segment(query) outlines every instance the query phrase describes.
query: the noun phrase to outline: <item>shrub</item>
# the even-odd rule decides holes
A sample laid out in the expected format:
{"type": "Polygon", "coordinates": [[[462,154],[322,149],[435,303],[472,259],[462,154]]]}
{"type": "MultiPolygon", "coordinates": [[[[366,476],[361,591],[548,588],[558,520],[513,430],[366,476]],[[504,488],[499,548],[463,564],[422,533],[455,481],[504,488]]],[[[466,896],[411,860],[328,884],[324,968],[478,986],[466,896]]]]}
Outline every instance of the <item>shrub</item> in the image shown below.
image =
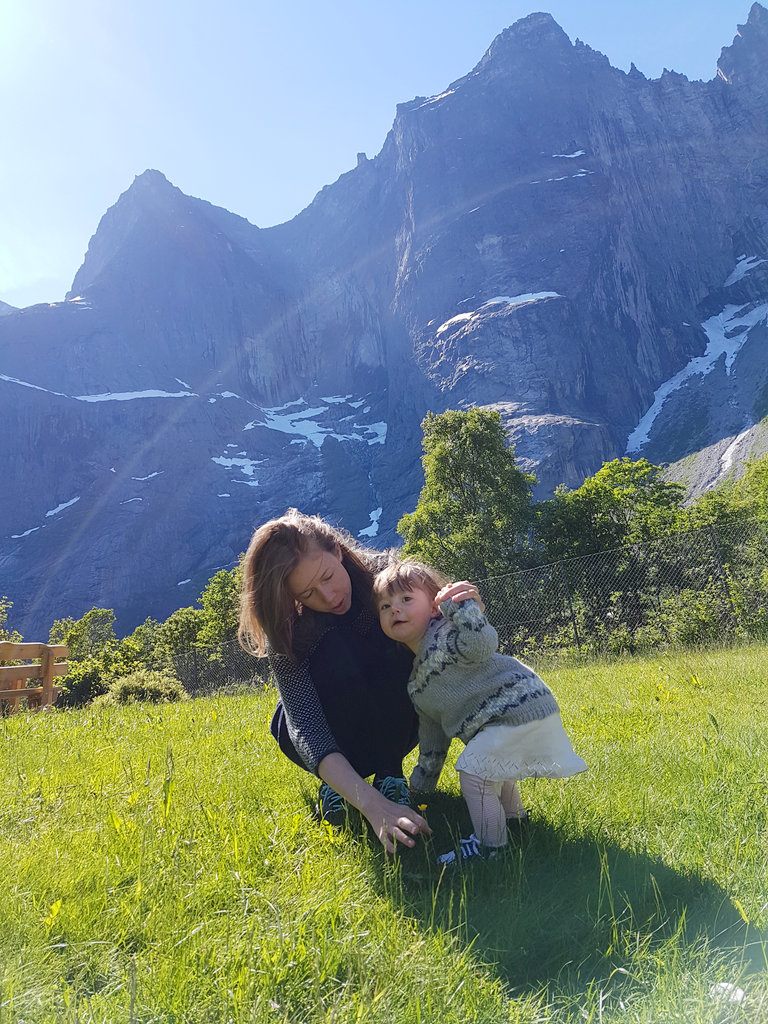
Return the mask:
{"type": "Polygon", "coordinates": [[[147,669],[140,669],[130,674],[114,680],[110,685],[108,691],[98,698],[98,705],[111,705],[126,704],[145,701],[154,703],[173,702],[187,699],[188,695],[181,683],[174,675],[167,671],[155,671],[147,669]]]}
{"type": "Polygon", "coordinates": [[[660,617],[672,643],[684,647],[700,647],[722,643],[726,636],[729,624],[724,621],[724,608],[721,596],[712,588],[705,590],[684,589],[675,595],[662,601],[660,617]]]}
{"type": "Polygon", "coordinates": [[[106,693],[111,682],[111,677],[106,670],[101,659],[88,659],[74,664],[70,662],[67,674],[61,680],[62,689],[55,706],[59,708],[66,707],[77,707],[89,703],[101,695],[106,693]]]}

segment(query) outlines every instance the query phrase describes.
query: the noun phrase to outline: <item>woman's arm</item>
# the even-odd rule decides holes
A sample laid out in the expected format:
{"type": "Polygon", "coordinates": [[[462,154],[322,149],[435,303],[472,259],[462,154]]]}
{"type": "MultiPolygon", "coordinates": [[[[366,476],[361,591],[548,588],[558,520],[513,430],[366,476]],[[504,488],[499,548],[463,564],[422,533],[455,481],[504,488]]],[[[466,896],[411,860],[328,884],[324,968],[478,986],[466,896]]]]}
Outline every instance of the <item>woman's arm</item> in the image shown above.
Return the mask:
{"type": "Polygon", "coordinates": [[[331,753],[321,760],[317,770],[320,777],[349,803],[360,811],[369,822],[388,853],[393,853],[398,842],[411,848],[415,845],[414,837],[422,833],[429,835],[431,830],[425,819],[414,810],[388,800],[361,777],[341,753],[331,753]]]}
{"type": "Polygon", "coordinates": [[[282,655],[270,655],[270,666],[280,695],[289,729],[289,734],[296,750],[309,771],[316,772],[319,763],[326,754],[339,750],[338,745],[328,723],[310,672],[308,660],[297,663],[282,655]]]}

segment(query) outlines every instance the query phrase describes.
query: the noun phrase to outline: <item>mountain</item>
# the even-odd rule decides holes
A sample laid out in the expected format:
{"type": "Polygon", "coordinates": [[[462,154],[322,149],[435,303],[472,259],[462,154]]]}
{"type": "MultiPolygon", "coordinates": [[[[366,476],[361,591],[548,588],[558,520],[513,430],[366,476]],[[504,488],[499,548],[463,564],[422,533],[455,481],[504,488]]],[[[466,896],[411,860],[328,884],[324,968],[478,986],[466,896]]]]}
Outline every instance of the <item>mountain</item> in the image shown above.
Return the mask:
{"type": "Polygon", "coordinates": [[[764,417],[761,421],[746,428],[737,434],[722,438],[665,466],[663,476],[668,480],[685,485],[688,501],[696,498],[718,484],[738,479],[743,475],[747,458],[760,458],[768,454],[768,417],[764,417]]]}
{"type": "Polygon", "coordinates": [[[768,360],[764,357],[768,299],[768,11],[755,3],[710,82],[694,82],[669,71],[656,80],[614,69],[604,55],[569,39],[548,14],[533,14],[500,33],[476,67],[440,94],[401,104],[380,153],[343,175],[289,223],[266,229],[183,193],[153,169],[141,174],[102,219],[65,302],[29,307],[0,317],[0,442],[7,483],[0,507],[0,590],[14,601],[13,623],[26,637],[44,635],[53,617],[81,615],[94,604],[115,608],[121,630],[190,602],[215,570],[234,565],[254,526],[292,504],[330,518],[376,544],[393,543],[398,517],[414,506],[422,482],[419,423],[426,412],[477,404],[500,409],[520,466],[537,474],[539,498],[562,482],[574,488],[608,460],[627,452],[667,463],[748,432],[768,411],[768,360]]]}

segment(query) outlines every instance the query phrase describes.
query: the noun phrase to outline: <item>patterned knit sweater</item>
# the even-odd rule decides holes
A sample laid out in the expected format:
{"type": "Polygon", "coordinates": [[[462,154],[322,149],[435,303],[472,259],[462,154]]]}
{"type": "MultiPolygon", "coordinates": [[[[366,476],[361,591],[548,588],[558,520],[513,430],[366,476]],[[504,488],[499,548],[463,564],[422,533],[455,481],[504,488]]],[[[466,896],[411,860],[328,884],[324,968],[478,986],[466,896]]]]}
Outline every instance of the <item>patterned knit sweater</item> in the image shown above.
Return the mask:
{"type": "Polygon", "coordinates": [[[532,669],[513,657],[498,654],[498,636],[473,599],[458,603],[448,600],[439,605],[443,618],[432,619],[422,642],[408,684],[408,692],[419,714],[419,760],[411,776],[411,785],[415,790],[432,791],[436,786],[452,737],[457,737],[466,743],[485,725],[502,723],[517,725],[544,718],[560,710],[551,691],[532,669]]]}

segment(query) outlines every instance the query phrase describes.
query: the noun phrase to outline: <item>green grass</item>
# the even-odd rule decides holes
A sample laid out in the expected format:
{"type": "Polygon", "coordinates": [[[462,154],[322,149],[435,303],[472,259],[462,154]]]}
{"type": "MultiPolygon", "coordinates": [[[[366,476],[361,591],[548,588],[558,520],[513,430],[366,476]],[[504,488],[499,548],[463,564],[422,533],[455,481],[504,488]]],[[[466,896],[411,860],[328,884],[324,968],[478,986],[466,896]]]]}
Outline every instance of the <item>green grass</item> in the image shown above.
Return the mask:
{"type": "Polygon", "coordinates": [[[434,842],[389,861],[358,819],[337,832],[312,820],[316,783],[278,755],[267,729],[273,693],[201,699],[178,705],[98,708],[0,719],[0,871],[0,1024],[50,1022],[245,1022],[449,1024],[462,1022],[684,1024],[768,1021],[768,732],[765,707],[768,648],[754,647],[555,670],[545,674],[560,700],[567,729],[591,771],[572,780],[523,783],[533,825],[499,860],[440,873],[433,858],[469,826],[454,773],[447,769],[426,813],[435,831],[434,842]],[[743,989],[743,1002],[711,997],[710,989],[721,981],[743,989]]]}

